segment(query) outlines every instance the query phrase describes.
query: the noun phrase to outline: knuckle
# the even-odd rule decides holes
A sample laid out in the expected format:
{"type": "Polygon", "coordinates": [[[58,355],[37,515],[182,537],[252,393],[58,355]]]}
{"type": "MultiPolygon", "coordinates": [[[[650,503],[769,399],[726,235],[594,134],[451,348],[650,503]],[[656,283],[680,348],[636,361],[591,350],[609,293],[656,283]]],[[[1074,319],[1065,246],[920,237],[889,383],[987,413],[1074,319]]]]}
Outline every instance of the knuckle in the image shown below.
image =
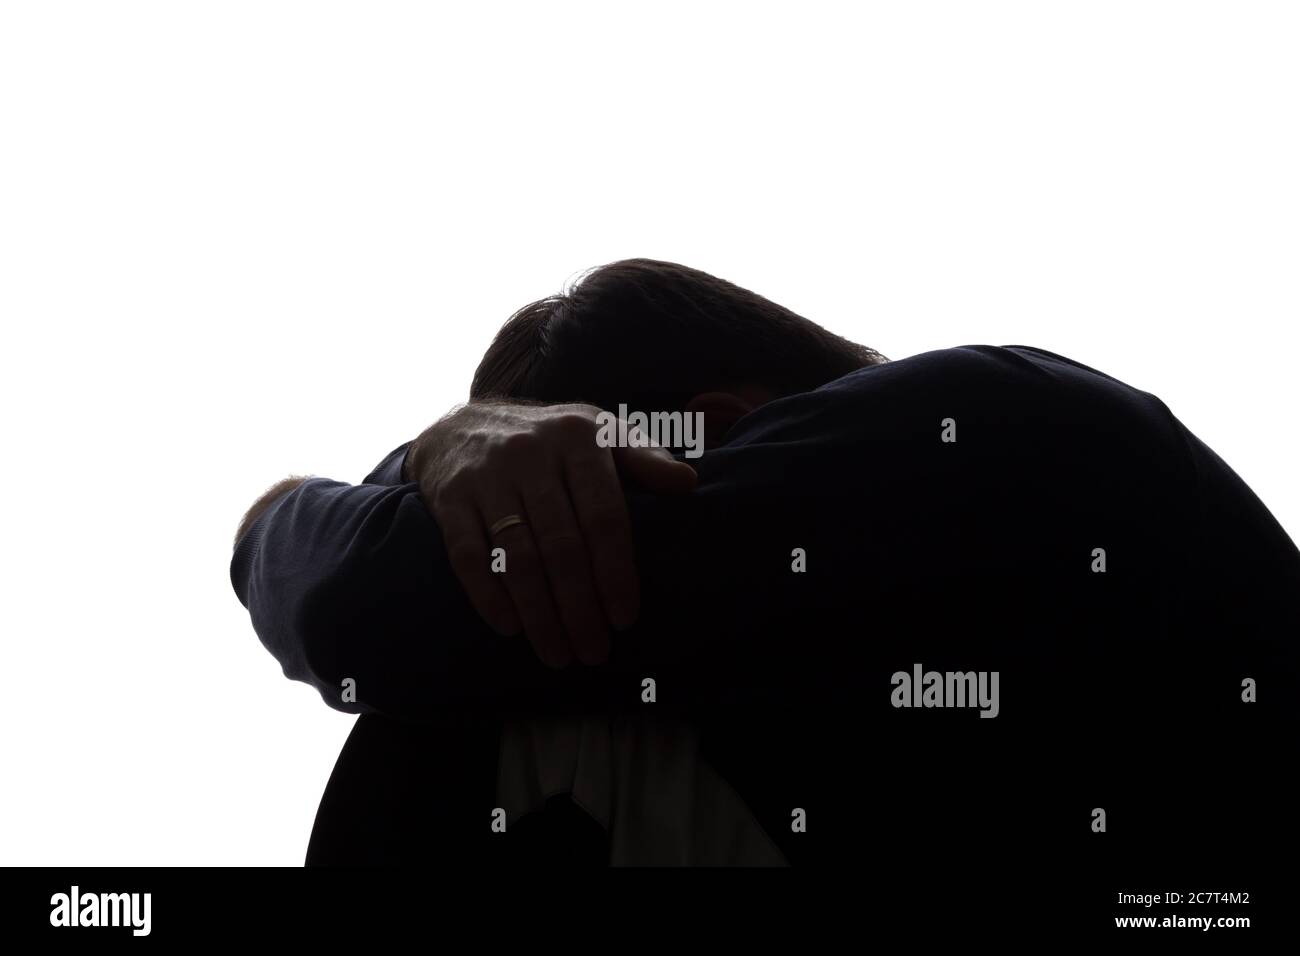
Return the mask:
{"type": "Polygon", "coordinates": [[[574,406],[567,406],[564,411],[559,412],[550,418],[546,424],[548,431],[561,438],[576,441],[582,441],[594,434],[595,428],[594,420],[574,406]]]}
{"type": "Polygon", "coordinates": [[[496,453],[509,460],[534,455],[541,444],[535,432],[529,430],[525,431],[514,431],[500,438],[496,443],[496,453]]]}

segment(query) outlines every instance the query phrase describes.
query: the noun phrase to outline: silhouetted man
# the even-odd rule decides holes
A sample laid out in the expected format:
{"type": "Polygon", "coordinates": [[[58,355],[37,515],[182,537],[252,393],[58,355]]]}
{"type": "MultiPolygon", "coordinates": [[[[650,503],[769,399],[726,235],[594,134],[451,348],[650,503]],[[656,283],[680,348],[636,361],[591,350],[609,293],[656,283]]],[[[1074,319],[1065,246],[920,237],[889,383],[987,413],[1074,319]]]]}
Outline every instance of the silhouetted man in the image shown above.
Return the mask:
{"type": "Polygon", "coordinates": [[[388,456],[360,485],[296,478],[263,495],[242,524],[230,573],[258,633],[291,678],[313,683],[331,707],[360,714],[319,809],[307,862],[860,864],[979,876],[990,862],[1083,875],[1116,868],[1135,880],[1144,864],[1254,862],[1275,854],[1295,829],[1290,821],[1300,554],[1250,489],[1154,397],[1049,351],[969,345],[890,362],[753,293],[693,269],[649,259],[601,266],[566,293],[525,306],[500,331],[475,375],[470,402],[388,456]],[[700,416],[707,450],[694,466],[651,447],[603,447],[599,413],[620,408],[700,416]]]}

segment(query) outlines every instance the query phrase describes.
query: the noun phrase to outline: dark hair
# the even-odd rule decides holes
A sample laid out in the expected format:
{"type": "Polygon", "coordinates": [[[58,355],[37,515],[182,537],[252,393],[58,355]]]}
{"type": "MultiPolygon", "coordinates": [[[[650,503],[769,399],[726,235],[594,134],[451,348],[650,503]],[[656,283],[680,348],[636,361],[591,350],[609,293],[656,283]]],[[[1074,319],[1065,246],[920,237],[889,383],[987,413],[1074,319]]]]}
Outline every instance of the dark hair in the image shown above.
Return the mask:
{"type": "Polygon", "coordinates": [[[698,270],[656,259],[627,259],[600,266],[582,275],[567,291],[534,302],[515,312],[501,329],[476,370],[471,389],[471,399],[512,398],[551,402],[581,401],[611,410],[624,402],[633,410],[679,410],[695,393],[742,384],[758,384],[783,395],[811,390],[857,369],[887,361],[876,351],[850,342],[752,292],[698,270]]]}

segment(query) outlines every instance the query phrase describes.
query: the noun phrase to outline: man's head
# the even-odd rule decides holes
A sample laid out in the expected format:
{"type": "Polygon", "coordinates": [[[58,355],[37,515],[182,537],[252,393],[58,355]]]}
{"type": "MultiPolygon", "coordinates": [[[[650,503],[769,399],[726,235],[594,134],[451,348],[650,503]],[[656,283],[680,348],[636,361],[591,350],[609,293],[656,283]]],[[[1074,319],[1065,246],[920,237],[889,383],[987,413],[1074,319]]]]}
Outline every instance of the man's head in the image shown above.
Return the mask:
{"type": "Polygon", "coordinates": [[[533,302],[517,311],[501,329],[478,367],[471,388],[471,399],[506,398],[551,402],[583,402],[613,411],[621,404],[639,411],[702,411],[720,424],[770,399],[813,389],[859,368],[886,361],[874,350],[849,342],[785,308],[722,279],[681,265],[650,259],[627,259],[601,266],[584,274],[568,291],[533,302]]]}

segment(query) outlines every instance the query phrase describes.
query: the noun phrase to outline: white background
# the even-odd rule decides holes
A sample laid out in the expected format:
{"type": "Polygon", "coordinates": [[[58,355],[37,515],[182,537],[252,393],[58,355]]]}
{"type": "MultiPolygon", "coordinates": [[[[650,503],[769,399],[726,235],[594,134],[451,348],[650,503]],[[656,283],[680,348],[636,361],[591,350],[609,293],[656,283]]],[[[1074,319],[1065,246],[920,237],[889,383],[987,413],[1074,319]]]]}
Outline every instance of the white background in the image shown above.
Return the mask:
{"type": "Polygon", "coordinates": [[[1300,535],[1300,468],[1296,432],[1300,238],[1300,7],[1265,3],[646,3],[46,3],[0,5],[0,295],[4,501],[0,764],[0,862],[11,864],[300,864],[320,794],[352,719],[328,709],[309,687],[288,682],[257,640],[227,578],[231,536],[244,509],[276,478],[303,471],[352,482],[465,395],[477,359],[507,315],[591,265],[634,255],[676,260],[736,281],[892,358],[963,343],[1030,344],[1056,350],[1157,394],[1246,479],[1294,536],[1300,535]]]}

